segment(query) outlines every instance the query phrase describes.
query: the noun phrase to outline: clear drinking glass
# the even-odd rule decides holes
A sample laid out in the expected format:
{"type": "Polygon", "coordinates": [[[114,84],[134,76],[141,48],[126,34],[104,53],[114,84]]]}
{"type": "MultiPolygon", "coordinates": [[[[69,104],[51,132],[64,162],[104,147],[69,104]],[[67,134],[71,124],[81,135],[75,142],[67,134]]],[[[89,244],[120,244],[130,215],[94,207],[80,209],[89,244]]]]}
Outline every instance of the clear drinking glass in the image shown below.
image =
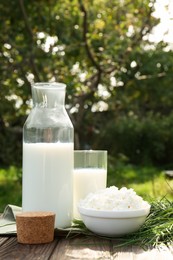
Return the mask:
{"type": "Polygon", "coordinates": [[[89,193],[97,191],[101,189],[105,189],[107,184],[107,151],[99,150],[75,150],[74,153],[74,161],[73,182],[73,218],[80,219],[80,215],[78,211],[77,206],[80,200],[86,197],[89,193]]]}
{"type": "Polygon", "coordinates": [[[73,126],[64,107],[66,85],[61,83],[37,83],[32,86],[32,91],[33,107],[23,127],[23,176],[22,199],[22,205],[23,211],[52,211],[56,213],[56,217],[55,226],[63,228],[71,225],[73,206],[73,156],[74,152],[73,133],[73,126]]]}

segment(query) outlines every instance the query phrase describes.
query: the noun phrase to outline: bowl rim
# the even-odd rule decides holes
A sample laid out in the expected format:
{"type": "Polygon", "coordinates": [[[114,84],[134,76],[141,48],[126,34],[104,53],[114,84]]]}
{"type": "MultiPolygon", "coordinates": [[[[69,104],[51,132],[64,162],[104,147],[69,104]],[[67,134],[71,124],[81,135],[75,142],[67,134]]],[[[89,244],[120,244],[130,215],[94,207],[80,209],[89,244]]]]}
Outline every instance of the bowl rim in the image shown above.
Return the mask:
{"type": "Polygon", "coordinates": [[[97,210],[89,208],[85,208],[79,205],[78,208],[80,214],[83,215],[92,217],[105,218],[130,218],[146,216],[150,213],[150,210],[151,206],[149,205],[144,208],[140,209],[124,210],[97,210]]]}

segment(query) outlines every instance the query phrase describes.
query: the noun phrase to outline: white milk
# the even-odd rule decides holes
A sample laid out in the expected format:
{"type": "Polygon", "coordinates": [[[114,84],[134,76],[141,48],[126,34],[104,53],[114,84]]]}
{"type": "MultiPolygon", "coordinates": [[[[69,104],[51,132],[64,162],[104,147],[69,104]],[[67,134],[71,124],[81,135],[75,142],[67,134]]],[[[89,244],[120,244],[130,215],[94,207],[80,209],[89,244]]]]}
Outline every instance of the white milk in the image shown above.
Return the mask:
{"type": "Polygon", "coordinates": [[[73,218],[79,219],[81,218],[77,208],[77,206],[80,200],[85,198],[89,193],[97,191],[101,189],[105,189],[106,188],[107,178],[107,172],[105,169],[97,168],[83,168],[79,169],[74,169],[73,174],[73,192],[74,190],[73,197],[73,218]]]}
{"type": "Polygon", "coordinates": [[[55,227],[60,227],[62,228],[71,226],[73,203],[73,143],[23,143],[23,184],[22,205],[23,211],[52,211],[56,213],[55,227]]]}

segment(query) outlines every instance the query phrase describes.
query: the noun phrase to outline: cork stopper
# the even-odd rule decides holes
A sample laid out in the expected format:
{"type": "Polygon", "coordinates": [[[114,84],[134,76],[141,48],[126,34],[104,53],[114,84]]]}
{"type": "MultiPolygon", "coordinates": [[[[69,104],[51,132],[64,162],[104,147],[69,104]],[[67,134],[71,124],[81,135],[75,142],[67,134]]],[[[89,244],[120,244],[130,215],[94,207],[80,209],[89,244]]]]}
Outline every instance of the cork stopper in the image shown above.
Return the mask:
{"type": "Polygon", "coordinates": [[[54,232],[55,214],[52,212],[22,212],[24,213],[17,214],[16,217],[17,235],[17,239],[19,243],[28,244],[39,244],[52,242],[54,238],[54,232]]]}

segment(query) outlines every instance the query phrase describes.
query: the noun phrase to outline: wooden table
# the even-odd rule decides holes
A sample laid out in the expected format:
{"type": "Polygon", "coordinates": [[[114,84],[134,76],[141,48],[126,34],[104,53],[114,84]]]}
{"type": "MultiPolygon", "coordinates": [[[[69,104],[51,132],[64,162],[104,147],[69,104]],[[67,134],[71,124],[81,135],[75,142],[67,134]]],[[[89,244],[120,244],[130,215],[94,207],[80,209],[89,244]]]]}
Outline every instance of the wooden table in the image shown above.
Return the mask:
{"type": "Polygon", "coordinates": [[[107,240],[94,237],[88,237],[84,236],[73,238],[55,238],[53,242],[48,244],[34,245],[28,245],[18,244],[16,236],[0,236],[0,260],[33,260],[37,259],[42,260],[71,260],[75,259],[80,260],[80,259],[91,260],[97,259],[114,260],[112,259],[121,260],[173,260],[173,247],[168,247],[164,246],[157,249],[151,249],[146,251],[136,246],[120,247],[116,248],[117,242],[112,240],[107,240]]]}

